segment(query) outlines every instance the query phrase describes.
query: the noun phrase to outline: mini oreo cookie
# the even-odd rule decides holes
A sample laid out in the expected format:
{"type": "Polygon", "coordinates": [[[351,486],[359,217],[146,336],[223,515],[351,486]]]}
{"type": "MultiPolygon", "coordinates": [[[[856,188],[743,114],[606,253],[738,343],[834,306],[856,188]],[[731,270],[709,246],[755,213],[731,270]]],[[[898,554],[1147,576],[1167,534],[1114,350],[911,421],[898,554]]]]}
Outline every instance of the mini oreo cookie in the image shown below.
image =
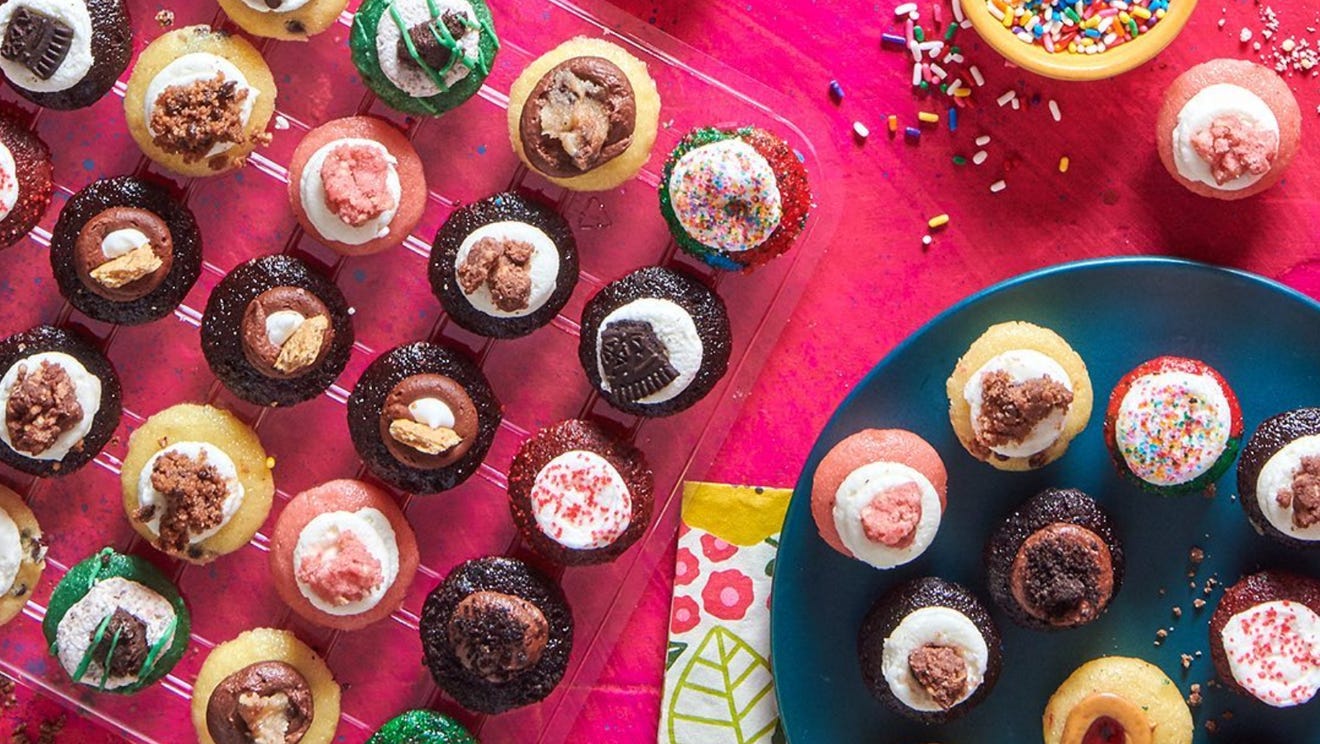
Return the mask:
{"type": "Polygon", "coordinates": [[[212,291],[201,323],[202,349],[214,374],[237,396],[255,404],[268,406],[291,405],[313,398],[328,388],[345,368],[355,338],[347,303],[337,286],[298,259],[281,254],[254,258],[235,268],[212,291]]]}
{"type": "Polygon", "coordinates": [[[75,307],[92,318],[108,323],[141,324],[166,316],[181,303],[200,275],[203,243],[191,211],[160,186],[131,176],[120,176],[94,181],[72,197],[65,205],[54,228],[50,248],[51,269],[63,296],[75,307]]]}
{"type": "Polygon", "coordinates": [[[1120,590],[1124,573],[1124,553],[1108,515],[1087,495],[1080,490],[1050,488],[1028,499],[1002,523],[987,542],[985,558],[989,593],[995,602],[1017,625],[1038,630],[1058,630],[1082,626],[1101,617],[1120,590]]]}
{"type": "Polygon", "coordinates": [[[347,403],[350,434],[357,452],[375,476],[397,488],[415,493],[434,493],[452,489],[466,480],[478,469],[491,445],[503,414],[500,404],[481,370],[458,351],[427,342],[416,342],[394,348],[378,357],[363,373],[347,403]]]}
{"type": "Polygon", "coordinates": [[[127,68],[132,54],[132,31],[127,7],[122,0],[69,0],[65,2],[11,0],[0,7],[0,69],[11,86],[19,95],[45,108],[68,110],[91,106],[103,97],[127,68]]]}
{"type": "Polygon", "coordinates": [[[367,740],[367,744],[477,744],[476,740],[463,726],[453,719],[435,711],[418,709],[404,712],[388,721],[367,740]]]}
{"type": "Polygon", "coordinates": [[[1256,531],[1289,547],[1306,549],[1320,547],[1320,408],[1301,408],[1275,415],[1262,423],[1252,435],[1241,456],[1237,472],[1239,501],[1256,531]]]}
{"type": "MultiPolygon", "coordinates": [[[[17,118],[20,112],[17,108],[0,103],[0,248],[9,247],[25,236],[39,223],[50,203],[53,191],[53,167],[49,147],[17,118]]],[[[0,11],[9,6],[0,4],[0,11]]]]}
{"type": "Polygon", "coordinates": [[[544,575],[520,561],[505,557],[486,557],[461,563],[427,597],[419,623],[425,663],[437,684],[467,710],[494,714],[540,701],[550,694],[566,671],[573,640],[573,616],[561,589],[544,575]]]}
{"type": "Polygon", "coordinates": [[[667,416],[687,409],[707,395],[727,370],[732,340],[726,306],[715,293],[687,274],[661,267],[645,267],[603,287],[585,306],[581,321],[579,359],[590,382],[612,406],[627,413],[651,417],[667,416]]]}
{"type": "Polygon", "coordinates": [[[66,475],[79,469],[94,459],[117,429],[122,413],[121,388],[117,373],[106,356],[78,334],[59,328],[42,325],[0,340],[0,461],[24,472],[42,477],[66,475]],[[23,367],[24,381],[19,381],[19,363],[37,356],[41,377],[34,379],[28,365],[23,367]],[[36,419],[47,425],[36,431],[28,429],[23,421],[10,421],[14,415],[31,418],[36,409],[36,419]],[[72,382],[72,393],[63,390],[62,380],[72,382]],[[21,434],[24,441],[16,445],[15,434],[21,434]],[[88,408],[95,408],[87,421],[88,408]],[[14,400],[17,389],[20,400],[14,400]]]}
{"type": "Polygon", "coordinates": [[[508,491],[512,516],[524,539],[541,555],[564,565],[581,565],[612,561],[638,540],[649,526],[653,503],[653,474],[642,452],[608,433],[596,423],[580,420],[568,420],[540,430],[522,444],[508,472],[508,491]]]}
{"type": "Polygon", "coordinates": [[[429,264],[429,277],[432,289],[450,317],[463,327],[486,337],[505,338],[524,336],[550,322],[567,302],[578,280],[578,258],[575,238],[567,222],[549,207],[514,193],[500,193],[462,207],[452,213],[437,233],[429,264]]]}

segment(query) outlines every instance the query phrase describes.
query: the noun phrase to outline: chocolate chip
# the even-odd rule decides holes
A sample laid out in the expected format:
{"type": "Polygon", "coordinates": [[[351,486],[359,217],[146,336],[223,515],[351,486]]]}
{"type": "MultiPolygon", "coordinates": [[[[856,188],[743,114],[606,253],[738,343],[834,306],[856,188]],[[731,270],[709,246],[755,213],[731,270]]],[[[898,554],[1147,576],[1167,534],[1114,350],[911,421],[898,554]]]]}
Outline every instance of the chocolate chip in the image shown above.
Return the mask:
{"type": "Polygon", "coordinates": [[[286,31],[295,34],[306,34],[306,28],[302,22],[297,20],[289,20],[284,23],[286,31]]]}
{"type": "Polygon", "coordinates": [[[662,389],[679,376],[678,371],[670,364],[667,349],[657,336],[650,324],[644,321],[625,320],[611,323],[602,330],[601,359],[603,375],[611,390],[627,401],[637,401],[662,389]]]}
{"type": "Polygon", "coordinates": [[[0,43],[0,56],[23,65],[40,79],[47,80],[56,72],[71,50],[74,30],[57,18],[20,6],[12,15],[2,43],[0,43]]]}
{"type": "Polygon", "coordinates": [[[265,4],[268,8],[272,10],[276,10],[280,8],[283,4],[283,0],[265,0],[265,4]]]}

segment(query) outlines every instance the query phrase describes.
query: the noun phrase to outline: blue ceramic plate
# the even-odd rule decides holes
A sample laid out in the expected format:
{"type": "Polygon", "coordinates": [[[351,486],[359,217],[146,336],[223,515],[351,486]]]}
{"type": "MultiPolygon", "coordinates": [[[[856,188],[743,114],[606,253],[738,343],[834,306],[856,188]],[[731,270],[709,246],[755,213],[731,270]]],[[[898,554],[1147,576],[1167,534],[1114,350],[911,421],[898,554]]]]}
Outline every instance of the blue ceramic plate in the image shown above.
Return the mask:
{"type": "MultiPolygon", "coordinates": [[[[1116,475],[1103,442],[1101,423],[1109,392],[1122,375],[1145,360],[1167,353],[1200,358],[1222,372],[1239,397],[1248,434],[1266,417],[1295,407],[1320,405],[1320,304],[1282,286],[1252,275],[1172,259],[1126,258],[1067,264],[1015,278],[970,298],[934,319],[880,362],[835,412],[810,454],[788,511],[773,589],[772,660],[784,728],[792,744],[922,744],[1031,744],[1042,741],[1041,716],[1048,697],[1073,669],[1091,658],[1114,654],[1140,657],[1159,665],[1184,690],[1216,678],[1208,650],[1208,622],[1224,586],[1202,593],[1208,577],[1228,583],[1261,568],[1287,567],[1320,577],[1320,557],[1287,550],[1254,533],[1235,499],[1235,468],[1218,483],[1218,496],[1157,497],[1140,492],[1116,475]],[[959,721],[943,726],[923,726],[899,717],[870,697],[863,684],[856,653],[856,633],[871,603],[899,581],[933,574],[967,585],[990,607],[981,555],[986,539],[1001,519],[1022,501],[1045,487],[1079,487],[1093,496],[1114,515],[1128,555],[1125,584],[1104,618],[1084,628],[1050,634],[1022,630],[992,608],[1004,637],[1004,672],[986,701],[959,721]],[[1003,473],[973,459],[959,444],[948,421],[945,382],[960,355],[991,323],[1026,320],[1054,329],[1080,353],[1089,369],[1096,396],[1091,422],[1059,461],[1031,473],[1003,473]],[[818,536],[809,508],[811,479],[821,457],[844,436],[869,427],[909,429],[924,437],[941,453],[949,473],[948,508],[934,545],[913,564],[882,572],[836,553],[818,536]],[[1188,555],[1192,546],[1204,547],[1207,558],[1191,580],[1188,555]],[[1181,669],[1180,654],[1195,655],[1189,670],[1181,669]],[[1161,646],[1154,643],[1159,628],[1169,631],[1161,646]],[[1192,608],[1196,597],[1207,600],[1202,610],[1192,608]]],[[[1275,710],[1217,687],[1205,687],[1203,705],[1194,711],[1198,742],[1254,744],[1320,742],[1320,701],[1292,710],[1275,710]],[[1214,718],[1220,732],[1211,739],[1204,726],[1214,718]]]]}

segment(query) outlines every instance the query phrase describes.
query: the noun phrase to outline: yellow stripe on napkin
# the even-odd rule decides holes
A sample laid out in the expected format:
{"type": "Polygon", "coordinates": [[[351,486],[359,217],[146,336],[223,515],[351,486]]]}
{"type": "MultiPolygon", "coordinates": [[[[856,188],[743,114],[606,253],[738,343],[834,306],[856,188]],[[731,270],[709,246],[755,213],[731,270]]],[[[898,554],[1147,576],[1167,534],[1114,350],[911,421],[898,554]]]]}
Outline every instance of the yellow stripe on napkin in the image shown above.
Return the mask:
{"type": "Polygon", "coordinates": [[[742,546],[754,545],[781,531],[792,492],[790,489],[741,486],[699,482],[686,482],[684,486],[682,520],[691,527],[702,529],[731,544],[742,546]]]}

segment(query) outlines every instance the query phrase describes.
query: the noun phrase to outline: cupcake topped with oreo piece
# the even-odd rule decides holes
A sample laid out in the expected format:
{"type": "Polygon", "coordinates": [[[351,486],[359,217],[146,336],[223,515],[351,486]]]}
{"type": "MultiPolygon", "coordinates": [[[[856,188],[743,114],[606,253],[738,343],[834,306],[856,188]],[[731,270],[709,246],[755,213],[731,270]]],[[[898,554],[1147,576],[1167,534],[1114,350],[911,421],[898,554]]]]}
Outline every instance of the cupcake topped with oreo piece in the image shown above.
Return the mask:
{"type": "Polygon", "coordinates": [[[63,208],[52,234],[50,256],[52,271],[63,295],[80,311],[105,323],[143,324],[170,314],[183,300],[201,274],[202,240],[191,211],[160,186],[129,175],[97,180],[74,195],[63,208]]]}
{"type": "Polygon", "coordinates": [[[66,110],[89,107],[105,95],[128,66],[132,51],[132,32],[127,10],[122,0],[11,0],[0,7],[0,71],[18,94],[43,107],[66,110]]]}
{"type": "Polygon", "coordinates": [[[449,316],[466,329],[485,336],[501,338],[521,337],[549,323],[567,302],[578,280],[578,260],[576,242],[568,223],[549,207],[512,192],[498,194],[462,207],[452,213],[437,233],[428,268],[432,290],[449,316]]]}
{"type": "Polygon", "coordinates": [[[1242,454],[1237,473],[1239,500],[1254,528],[1260,533],[1291,547],[1304,548],[1320,547],[1320,408],[1300,408],[1273,416],[1262,423],[1252,435],[1242,454]]]}
{"type": "MultiPolygon", "coordinates": [[[[20,113],[16,108],[0,106],[0,248],[10,247],[28,234],[41,220],[50,203],[53,192],[53,167],[49,147],[15,115],[20,113]]],[[[0,11],[14,4],[0,6],[0,11]]]]}
{"type": "Polygon", "coordinates": [[[727,311],[722,300],[704,285],[684,273],[661,267],[646,267],[604,286],[587,304],[583,312],[578,356],[590,382],[612,406],[624,412],[651,417],[671,415],[690,408],[710,392],[727,370],[732,342],[727,311]]]}

